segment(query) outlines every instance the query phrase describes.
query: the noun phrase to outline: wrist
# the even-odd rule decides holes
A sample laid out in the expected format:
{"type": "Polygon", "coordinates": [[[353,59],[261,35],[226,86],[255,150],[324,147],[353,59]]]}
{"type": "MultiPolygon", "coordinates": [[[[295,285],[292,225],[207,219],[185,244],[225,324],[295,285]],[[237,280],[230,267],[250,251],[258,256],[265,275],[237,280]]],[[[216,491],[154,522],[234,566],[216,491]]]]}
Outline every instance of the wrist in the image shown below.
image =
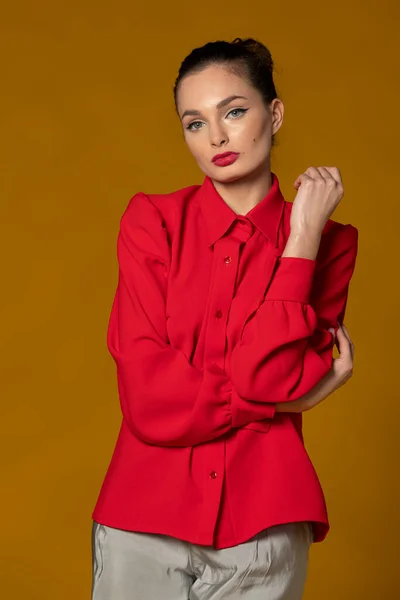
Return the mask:
{"type": "Polygon", "coordinates": [[[290,233],[293,237],[298,238],[302,238],[303,236],[319,238],[322,234],[323,226],[314,224],[307,224],[303,223],[299,224],[290,225],[290,233]]]}
{"type": "Polygon", "coordinates": [[[301,229],[296,229],[291,231],[282,256],[285,257],[292,257],[307,258],[315,261],[318,252],[322,234],[321,230],[314,228],[303,228],[301,229]]]}

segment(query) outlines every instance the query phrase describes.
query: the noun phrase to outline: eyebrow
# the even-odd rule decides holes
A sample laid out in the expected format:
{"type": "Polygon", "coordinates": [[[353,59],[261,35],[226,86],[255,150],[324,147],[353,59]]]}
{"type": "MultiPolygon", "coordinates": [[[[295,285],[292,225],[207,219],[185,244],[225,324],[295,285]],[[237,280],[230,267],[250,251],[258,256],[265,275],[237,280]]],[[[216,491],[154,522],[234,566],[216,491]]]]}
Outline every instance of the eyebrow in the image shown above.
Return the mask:
{"type": "MultiPolygon", "coordinates": [[[[227,105],[231,102],[236,99],[243,99],[247,100],[248,98],[238,95],[232,95],[220,101],[216,106],[217,110],[227,105]]],[[[184,117],[189,115],[192,116],[200,116],[201,112],[197,110],[186,110],[182,115],[181,117],[182,121],[184,117]]]]}

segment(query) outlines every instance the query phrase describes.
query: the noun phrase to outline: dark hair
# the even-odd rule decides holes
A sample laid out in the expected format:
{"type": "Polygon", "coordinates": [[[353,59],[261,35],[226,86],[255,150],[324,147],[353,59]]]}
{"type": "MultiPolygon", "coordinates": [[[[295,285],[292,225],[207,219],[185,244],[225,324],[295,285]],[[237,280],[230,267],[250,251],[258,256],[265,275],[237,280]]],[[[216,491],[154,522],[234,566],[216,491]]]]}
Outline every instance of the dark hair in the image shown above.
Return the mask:
{"type": "MultiPolygon", "coordinates": [[[[208,42],[201,47],[193,49],[181,64],[173,89],[176,111],[177,109],[177,92],[182,79],[189,74],[199,72],[209,65],[219,64],[224,66],[236,75],[246,78],[249,83],[260,92],[267,107],[278,96],[273,79],[273,72],[274,64],[270,52],[267,47],[260,42],[252,38],[243,39],[238,37],[231,42],[223,41],[208,42]]],[[[275,142],[274,135],[272,137],[272,146],[275,142]]]]}

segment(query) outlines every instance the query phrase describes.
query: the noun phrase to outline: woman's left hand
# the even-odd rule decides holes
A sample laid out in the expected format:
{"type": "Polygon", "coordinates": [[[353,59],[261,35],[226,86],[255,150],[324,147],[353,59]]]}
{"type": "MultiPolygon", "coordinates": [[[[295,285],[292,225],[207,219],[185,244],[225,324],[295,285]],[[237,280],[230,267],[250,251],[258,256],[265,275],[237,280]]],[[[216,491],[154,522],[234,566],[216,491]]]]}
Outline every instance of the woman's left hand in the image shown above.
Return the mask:
{"type": "MultiPolygon", "coordinates": [[[[313,408],[319,404],[350,379],[353,374],[354,356],[355,348],[348,331],[344,324],[338,327],[336,338],[336,345],[339,351],[339,357],[333,360],[333,364],[331,369],[328,373],[311,391],[295,401],[276,404],[276,412],[304,412],[313,408]]],[[[334,335],[334,329],[330,332],[334,335]]]]}

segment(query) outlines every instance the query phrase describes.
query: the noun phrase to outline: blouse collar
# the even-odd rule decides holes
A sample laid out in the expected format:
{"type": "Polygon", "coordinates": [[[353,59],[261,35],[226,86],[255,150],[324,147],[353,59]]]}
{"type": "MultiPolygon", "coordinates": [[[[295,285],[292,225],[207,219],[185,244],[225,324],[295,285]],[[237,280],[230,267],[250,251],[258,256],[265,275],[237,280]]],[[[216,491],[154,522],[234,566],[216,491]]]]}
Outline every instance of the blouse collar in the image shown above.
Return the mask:
{"type": "Polygon", "coordinates": [[[278,177],[273,173],[271,173],[271,188],[265,197],[245,215],[239,215],[234,212],[223,199],[217,191],[210,177],[206,176],[202,184],[199,189],[199,194],[202,212],[205,218],[207,226],[209,245],[212,245],[225,234],[235,220],[240,217],[249,219],[268,239],[275,247],[278,247],[278,234],[285,201],[280,189],[278,177]]]}

